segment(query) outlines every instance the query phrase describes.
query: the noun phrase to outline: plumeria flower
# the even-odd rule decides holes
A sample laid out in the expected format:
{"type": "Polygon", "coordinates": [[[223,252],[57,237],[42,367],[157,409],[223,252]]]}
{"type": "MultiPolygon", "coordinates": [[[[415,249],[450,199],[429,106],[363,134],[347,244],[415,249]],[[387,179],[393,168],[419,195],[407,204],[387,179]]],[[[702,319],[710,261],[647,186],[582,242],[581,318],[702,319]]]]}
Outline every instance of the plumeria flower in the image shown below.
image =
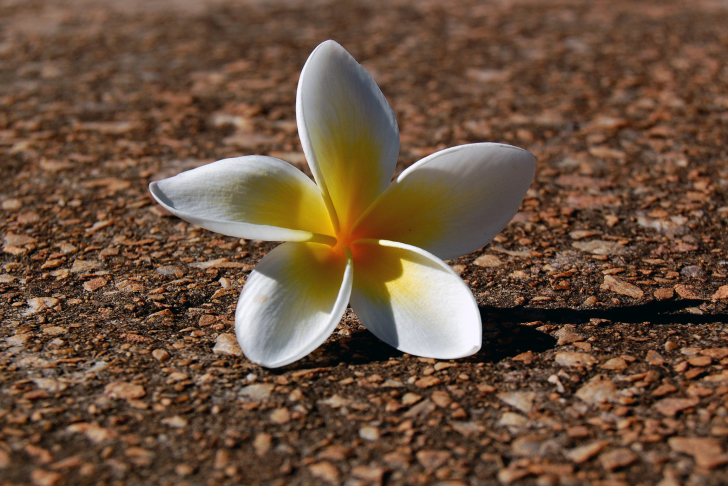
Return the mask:
{"type": "Polygon", "coordinates": [[[162,206],[188,222],[225,235],[258,240],[286,241],[267,254],[250,274],[240,295],[235,316],[236,336],[249,360],[271,368],[290,364],[315,350],[334,332],[349,303],[363,324],[377,337],[405,353],[441,359],[461,358],[478,352],[482,342],[481,316],[472,292],[445,261],[477,250],[492,240],[514,216],[535,174],[535,157],[523,149],[503,144],[481,143],[458,146],[432,154],[409,167],[391,183],[399,151],[399,131],[392,109],[372,78],[343,47],[331,40],[318,45],[306,62],[298,84],[296,106],[298,131],[315,183],[292,165],[276,158],[256,155],[221,160],[151,184],[151,193],[162,206]]]}

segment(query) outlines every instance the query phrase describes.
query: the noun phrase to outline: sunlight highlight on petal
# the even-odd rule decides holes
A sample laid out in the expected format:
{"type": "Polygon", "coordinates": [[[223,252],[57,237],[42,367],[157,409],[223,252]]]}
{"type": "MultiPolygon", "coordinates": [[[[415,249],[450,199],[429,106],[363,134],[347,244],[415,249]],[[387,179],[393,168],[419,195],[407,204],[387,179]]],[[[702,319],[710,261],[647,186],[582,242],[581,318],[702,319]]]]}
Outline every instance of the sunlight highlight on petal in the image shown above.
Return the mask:
{"type": "Polygon", "coordinates": [[[326,41],[314,50],[304,67],[298,86],[296,111],[299,133],[305,154],[315,178],[325,196],[330,197],[339,225],[346,230],[373,201],[385,190],[391,179],[399,152],[399,135],[396,120],[388,103],[372,78],[343,47],[333,41],[326,41]]]}
{"type": "Polygon", "coordinates": [[[420,356],[442,359],[453,359],[473,354],[481,348],[482,332],[480,315],[476,302],[469,288],[449,266],[434,256],[416,247],[388,241],[362,240],[352,245],[355,269],[351,301],[352,308],[365,326],[380,339],[402,351],[420,356]]]}
{"type": "Polygon", "coordinates": [[[334,232],[324,202],[316,185],[296,168],[284,161],[267,156],[248,156],[221,160],[151,184],[150,191],[157,201],[180,218],[204,228],[231,236],[254,239],[278,241],[295,241],[324,240],[317,235],[333,236],[334,232]]]}
{"type": "Polygon", "coordinates": [[[346,309],[352,286],[352,261],[350,256],[334,254],[328,246],[310,243],[285,243],[276,248],[263,258],[250,275],[239,298],[235,316],[237,337],[246,356],[252,361],[271,368],[283,366],[304,357],[322,344],[335,329],[346,309]]]}
{"type": "Polygon", "coordinates": [[[355,238],[379,238],[402,242],[422,248],[444,259],[455,258],[479,249],[491,241],[513,218],[533,178],[535,170],[535,158],[527,151],[513,146],[489,143],[458,146],[438,152],[416,163],[401,174],[354,230],[355,238]]]}

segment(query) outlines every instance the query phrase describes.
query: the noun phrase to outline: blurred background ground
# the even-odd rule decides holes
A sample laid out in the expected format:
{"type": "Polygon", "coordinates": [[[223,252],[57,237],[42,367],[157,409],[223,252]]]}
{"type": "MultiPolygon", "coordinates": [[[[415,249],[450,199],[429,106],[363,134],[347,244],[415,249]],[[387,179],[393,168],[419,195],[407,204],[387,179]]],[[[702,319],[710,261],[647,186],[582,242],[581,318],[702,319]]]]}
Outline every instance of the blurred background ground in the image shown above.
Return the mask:
{"type": "Polygon", "coordinates": [[[343,1],[0,1],[0,235],[3,239],[0,276],[0,485],[153,484],[334,484],[725,485],[728,438],[728,369],[726,228],[728,171],[728,4],[724,1],[343,1]],[[403,143],[398,170],[443,147],[492,140],[525,147],[539,158],[536,178],[515,220],[487,248],[449,263],[468,281],[482,309],[485,342],[481,353],[468,359],[444,363],[400,354],[369,335],[350,311],[329,341],[309,357],[282,370],[265,370],[246,361],[231,338],[235,301],[249,271],[275,244],[244,241],[199,230],[162,212],[147,195],[148,182],[225,157],[256,153],[278,156],[305,170],[295,125],[295,88],[302,65],[313,48],[328,37],[339,41],[371,72],[397,114],[403,143]]]}

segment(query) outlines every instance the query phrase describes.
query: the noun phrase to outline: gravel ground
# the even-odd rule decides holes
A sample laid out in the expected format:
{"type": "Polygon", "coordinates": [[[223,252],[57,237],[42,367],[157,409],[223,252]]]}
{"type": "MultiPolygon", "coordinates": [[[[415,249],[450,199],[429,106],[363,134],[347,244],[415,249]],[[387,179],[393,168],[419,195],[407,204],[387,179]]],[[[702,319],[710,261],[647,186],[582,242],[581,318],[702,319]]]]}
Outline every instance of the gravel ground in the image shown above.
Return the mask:
{"type": "Polygon", "coordinates": [[[725,485],[728,460],[728,266],[725,238],[728,209],[728,4],[724,1],[400,1],[66,1],[0,1],[0,238],[4,238],[0,260],[0,484],[42,486],[100,484],[218,485],[385,484],[400,485],[725,485]],[[179,221],[152,202],[147,183],[225,157],[256,153],[278,156],[307,171],[295,125],[295,90],[300,69],[313,48],[328,37],[338,40],[371,72],[392,105],[400,124],[402,148],[398,171],[438,149],[469,142],[498,141],[525,147],[538,157],[537,176],[515,220],[487,248],[449,263],[468,281],[481,307],[485,339],[482,353],[464,360],[438,361],[402,354],[371,337],[350,311],[328,342],[304,360],[279,370],[266,370],[245,360],[231,335],[236,298],[249,271],[275,244],[222,237],[179,221]]]}

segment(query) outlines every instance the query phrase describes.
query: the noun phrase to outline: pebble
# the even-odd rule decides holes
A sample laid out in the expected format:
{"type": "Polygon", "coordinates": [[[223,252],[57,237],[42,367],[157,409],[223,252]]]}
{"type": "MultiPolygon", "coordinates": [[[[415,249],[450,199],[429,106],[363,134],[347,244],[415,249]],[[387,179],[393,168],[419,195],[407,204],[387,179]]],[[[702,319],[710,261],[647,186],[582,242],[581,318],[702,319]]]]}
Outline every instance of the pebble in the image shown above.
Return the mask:
{"type": "Polygon", "coordinates": [[[451,455],[450,451],[440,450],[421,450],[416,453],[416,460],[427,470],[435,470],[439,468],[443,465],[450,459],[451,455]]]}
{"type": "Polygon", "coordinates": [[[270,421],[276,424],[282,425],[288,423],[291,419],[291,415],[290,411],[286,408],[285,407],[274,409],[271,413],[269,417],[270,421]]]}
{"type": "Polygon", "coordinates": [[[494,268],[502,265],[503,263],[497,256],[489,254],[483,254],[473,261],[473,264],[483,267],[488,268],[494,268]]]}
{"type": "Polygon", "coordinates": [[[616,357],[610,359],[598,367],[602,368],[601,369],[617,371],[621,371],[625,370],[628,366],[627,362],[622,358],[616,357]]]}
{"type": "Polygon", "coordinates": [[[573,326],[569,325],[566,325],[553,334],[558,338],[557,346],[565,345],[585,340],[583,339],[585,338],[581,335],[572,331],[573,326]]]}
{"type": "Polygon", "coordinates": [[[533,403],[536,397],[536,392],[502,392],[495,395],[503,402],[527,414],[533,410],[533,403]]]}
{"type": "Polygon", "coordinates": [[[178,415],[174,415],[174,416],[161,419],[159,422],[170,427],[182,429],[188,427],[188,421],[182,417],[178,415]]]}
{"type": "Polygon", "coordinates": [[[661,301],[664,300],[668,300],[673,298],[674,296],[674,290],[671,288],[659,288],[661,289],[656,289],[653,294],[656,299],[661,301]]]}
{"type": "Polygon", "coordinates": [[[253,383],[255,384],[248,385],[242,388],[239,393],[239,396],[244,397],[248,399],[257,401],[269,398],[273,391],[276,385],[269,383],[253,383]]]}
{"type": "Polygon", "coordinates": [[[608,256],[621,254],[623,251],[623,246],[617,242],[600,240],[593,240],[585,242],[579,241],[572,242],[572,246],[584,252],[599,255],[603,255],[608,256]]]}
{"type": "Polygon", "coordinates": [[[112,429],[104,428],[94,424],[81,422],[72,424],[66,427],[66,431],[72,433],[82,433],[91,441],[98,444],[115,438],[118,436],[118,432],[112,429]]]}
{"type": "Polygon", "coordinates": [[[371,426],[367,426],[359,428],[359,436],[365,440],[374,442],[380,440],[380,432],[379,428],[371,426]]]}
{"type": "Polygon", "coordinates": [[[711,299],[715,301],[719,300],[728,299],[728,285],[723,285],[712,295],[711,299]]]}
{"type": "Polygon", "coordinates": [[[609,440],[599,440],[564,452],[564,455],[573,462],[580,464],[585,462],[595,456],[609,444],[609,440]]]}
{"type": "Polygon", "coordinates": [[[665,398],[655,403],[654,408],[664,415],[671,417],[683,410],[697,406],[699,403],[699,399],[695,398],[665,398]]]}
{"type": "Polygon", "coordinates": [[[583,401],[589,404],[594,405],[605,402],[614,401],[617,399],[617,387],[610,379],[601,375],[597,375],[590,381],[575,392],[575,396],[579,398],[583,401]]]}
{"type": "Polygon", "coordinates": [[[71,273],[89,273],[99,268],[101,264],[97,262],[86,260],[82,260],[76,259],[73,264],[71,268],[71,273]]]}
{"type": "Polygon", "coordinates": [[[152,356],[157,360],[161,362],[163,362],[168,360],[172,357],[171,356],[169,352],[163,349],[156,349],[152,351],[152,356]]]}
{"type": "Polygon", "coordinates": [[[443,408],[448,407],[452,403],[452,399],[448,393],[444,391],[434,391],[430,397],[433,402],[439,407],[443,408]]]}
{"type": "Polygon", "coordinates": [[[242,350],[239,345],[235,335],[230,333],[222,333],[216,339],[216,343],[212,351],[215,354],[220,354],[236,356],[242,356],[243,354],[242,350]]]}
{"type": "Polygon", "coordinates": [[[581,366],[591,367],[596,363],[596,359],[592,355],[578,352],[563,352],[555,354],[555,360],[557,364],[570,367],[581,366]]]}
{"type": "Polygon", "coordinates": [[[63,479],[63,477],[60,473],[48,471],[39,468],[35,469],[31,472],[31,480],[35,486],[54,486],[60,483],[63,479]]]}
{"type": "Polygon", "coordinates": [[[83,287],[86,291],[93,292],[106,285],[108,281],[106,278],[98,277],[84,282],[83,287]]]}
{"type": "Polygon", "coordinates": [[[710,438],[696,438],[672,437],[668,439],[668,443],[672,451],[692,455],[698,466],[711,469],[724,464],[728,463],[728,455],[723,453],[720,442],[716,439],[710,438]]]}
{"type": "Polygon", "coordinates": [[[426,376],[415,381],[415,386],[422,388],[428,388],[442,383],[442,380],[434,376],[426,376]]]}
{"type": "Polygon", "coordinates": [[[322,479],[325,481],[336,484],[340,475],[339,470],[333,465],[330,462],[324,461],[316,463],[310,464],[308,467],[309,472],[314,476],[322,479]]]}
{"type": "Polygon", "coordinates": [[[649,364],[655,366],[659,366],[665,363],[665,359],[656,351],[652,350],[648,350],[646,354],[645,361],[649,364]]]}
{"type": "Polygon", "coordinates": [[[605,469],[612,471],[629,466],[637,460],[637,456],[633,452],[626,448],[620,448],[602,454],[598,457],[600,462],[605,469]]]}
{"type": "Polygon", "coordinates": [[[22,208],[22,201],[18,199],[13,198],[9,198],[4,200],[1,205],[3,210],[12,211],[16,211],[22,208]]]}
{"type": "Polygon", "coordinates": [[[60,303],[59,299],[51,297],[35,297],[27,300],[28,309],[22,315],[27,316],[35,314],[47,309],[54,307],[60,303]]]}
{"type": "Polygon", "coordinates": [[[173,276],[177,278],[182,278],[184,275],[184,273],[179,267],[172,265],[159,266],[155,271],[159,274],[166,276],[173,276]]]}
{"type": "Polygon", "coordinates": [[[529,426],[530,420],[523,416],[517,413],[507,412],[502,415],[500,421],[499,419],[498,425],[502,426],[513,427],[519,428],[529,426]]]}
{"type": "Polygon", "coordinates": [[[106,396],[112,399],[124,399],[128,400],[133,399],[138,399],[143,397],[147,394],[141,385],[118,381],[110,383],[105,387],[104,392],[106,396]]]}
{"type": "Polygon", "coordinates": [[[630,284],[610,275],[605,275],[603,283],[600,287],[601,289],[610,291],[637,299],[641,299],[643,296],[643,291],[634,285],[630,284]]]}
{"type": "Polygon", "coordinates": [[[270,434],[261,432],[257,434],[253,442],[253,446],[258,456],[262,456],[266,454],[270,449],[272,445],[272,437],[270,434]]]}
{"type": "Polygon", "coordinates": [[[365,480],[375,484],[381,484],[383,476],[387,471],[385,468],[381,467],[366,465],[359,465],[361,466],[356,466],[351,469],[351,475],[357,478],[365,480]]]}

